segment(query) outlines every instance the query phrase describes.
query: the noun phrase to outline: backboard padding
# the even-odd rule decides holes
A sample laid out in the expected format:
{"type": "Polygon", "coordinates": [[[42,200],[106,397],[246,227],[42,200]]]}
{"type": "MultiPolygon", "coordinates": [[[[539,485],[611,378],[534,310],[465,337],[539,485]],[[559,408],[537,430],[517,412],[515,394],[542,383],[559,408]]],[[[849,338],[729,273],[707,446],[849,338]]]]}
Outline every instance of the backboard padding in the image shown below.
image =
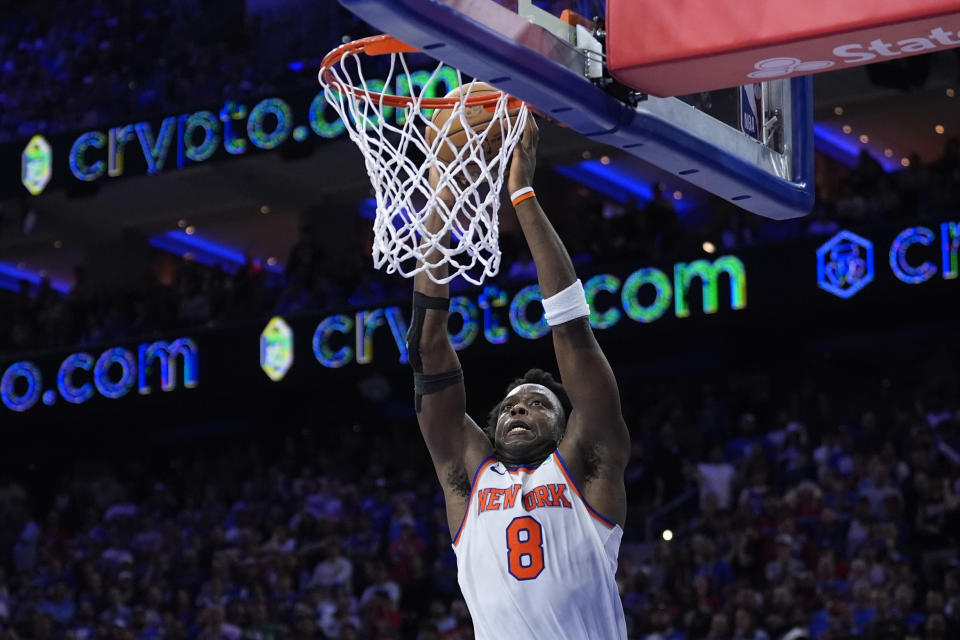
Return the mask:
{"type": "Polygon", "coordinates": [[[582,135],[627,152],[660,167],[747,210],[776,220],[804,216],[813,205],[812,85],[809,78],[791,79],[789,142],[782,161],[765,146],[747,141],[738,130],[708,122],[706,115],[674,98],[652,98],[634,107],[614,98],[583,76],[584,56],[568,43],[491,0],[340,0],[341,4],[368,23],[442,61],[519,98],[582,135]]]}

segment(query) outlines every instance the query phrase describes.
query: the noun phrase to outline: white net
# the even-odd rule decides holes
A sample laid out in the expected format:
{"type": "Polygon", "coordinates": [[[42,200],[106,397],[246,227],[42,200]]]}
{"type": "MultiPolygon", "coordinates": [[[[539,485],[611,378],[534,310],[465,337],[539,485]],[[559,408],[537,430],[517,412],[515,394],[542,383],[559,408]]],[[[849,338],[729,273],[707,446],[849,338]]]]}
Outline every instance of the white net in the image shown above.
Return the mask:
{"type": "Polygon", "coordinates": [[[493,105],[492,93],[485,95],[492,103],[481,108],[490,114],[489,124],[470,126],[477,107],[465,105],[475,87],[480,95],[480,83],[462,81],[460,72],[440,64],[431,72],[410,69],[407,53],[394,53],[373,57],[356,51],[345,53],[339,62],[320,70],[320,79],[328,103],[338,112],[353,142],[361,149],[376,198],[373,249],[374,267],[409,278],[424,270],[435,283],[445,283],[460,275],[478,286],[486,278],[497,274],[500,263],[498,216],[502,186],[514,148],[519,141],[528,115],[527,107],[502,93],[493,105]],[[424,99],[443,97],[442,86],[449,91],[460,87],[461,97],[445,120],[422,106],[424,99]],[[396,91],[395,95],[410,96],[406,107],[386,105],[384,92],[396,91]],[[386,76],[382,79],[369,79],[364,74],[364,62],[386,76]],[[452,129],[457,137],[447,138],[452,129]],[[383,63],[373,66],[372,59],[383,63]]]}

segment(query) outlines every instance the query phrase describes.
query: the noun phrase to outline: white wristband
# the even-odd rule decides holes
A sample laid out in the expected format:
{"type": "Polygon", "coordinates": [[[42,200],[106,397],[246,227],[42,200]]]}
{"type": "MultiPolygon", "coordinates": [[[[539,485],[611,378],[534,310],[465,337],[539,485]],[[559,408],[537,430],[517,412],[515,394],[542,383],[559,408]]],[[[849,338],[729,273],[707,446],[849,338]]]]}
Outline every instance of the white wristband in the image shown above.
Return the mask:
{"type": "Polygon", "coordinates": [[[577,318],[588,316],[590,311],[581,281],[579,279],[565,289],[542,301],[545,317],[549,326],[556,326],[577,318]]]}
{"type": "Polygon", "coordinates": [[[514,192],[510,195],[510,201],[513,202],[518,198],[526,194],[534,191],[533,187],[528,186],[519,189],[514,192]]]}

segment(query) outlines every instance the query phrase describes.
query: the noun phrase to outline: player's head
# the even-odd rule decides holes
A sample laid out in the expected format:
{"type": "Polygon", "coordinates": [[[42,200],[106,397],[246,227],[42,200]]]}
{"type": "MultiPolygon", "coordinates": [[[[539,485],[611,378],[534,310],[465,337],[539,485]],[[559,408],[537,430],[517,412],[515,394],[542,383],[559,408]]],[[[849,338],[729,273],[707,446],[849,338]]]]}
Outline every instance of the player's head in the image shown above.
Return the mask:
{"type": "Polygon", "coordinates": [[[508,464],[516,465],[541,462],[554,450],[563,436],[572,406],[565,389],[550,373],[539,369],[531,369],[508,385],[504,398],[490,411],[486,432],[492,443],[499,459],[508,464]]]}

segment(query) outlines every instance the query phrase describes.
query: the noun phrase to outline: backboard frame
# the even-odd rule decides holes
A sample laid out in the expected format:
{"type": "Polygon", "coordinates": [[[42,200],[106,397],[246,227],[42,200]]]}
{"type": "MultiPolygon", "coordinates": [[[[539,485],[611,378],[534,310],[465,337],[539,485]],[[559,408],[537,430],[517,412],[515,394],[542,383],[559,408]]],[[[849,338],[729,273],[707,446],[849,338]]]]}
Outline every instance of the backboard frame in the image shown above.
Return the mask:
{"type": "Polygon", "coordinates": [[[780,154],[717,121],[676,98],[649,98],[634,106],[613,97],[584,75],[588,59],[569,42],[490,0],[339,0],[342,5],[366,22],[441,61],[529,103],[550,118],[595,141],[620,149],[756,214],[777,220],[806,216],[814,201],[813,161],[812,81],[809,76],[779,82],[788,82],[791,123],[785,133],[785,152],[780,154]]]}

